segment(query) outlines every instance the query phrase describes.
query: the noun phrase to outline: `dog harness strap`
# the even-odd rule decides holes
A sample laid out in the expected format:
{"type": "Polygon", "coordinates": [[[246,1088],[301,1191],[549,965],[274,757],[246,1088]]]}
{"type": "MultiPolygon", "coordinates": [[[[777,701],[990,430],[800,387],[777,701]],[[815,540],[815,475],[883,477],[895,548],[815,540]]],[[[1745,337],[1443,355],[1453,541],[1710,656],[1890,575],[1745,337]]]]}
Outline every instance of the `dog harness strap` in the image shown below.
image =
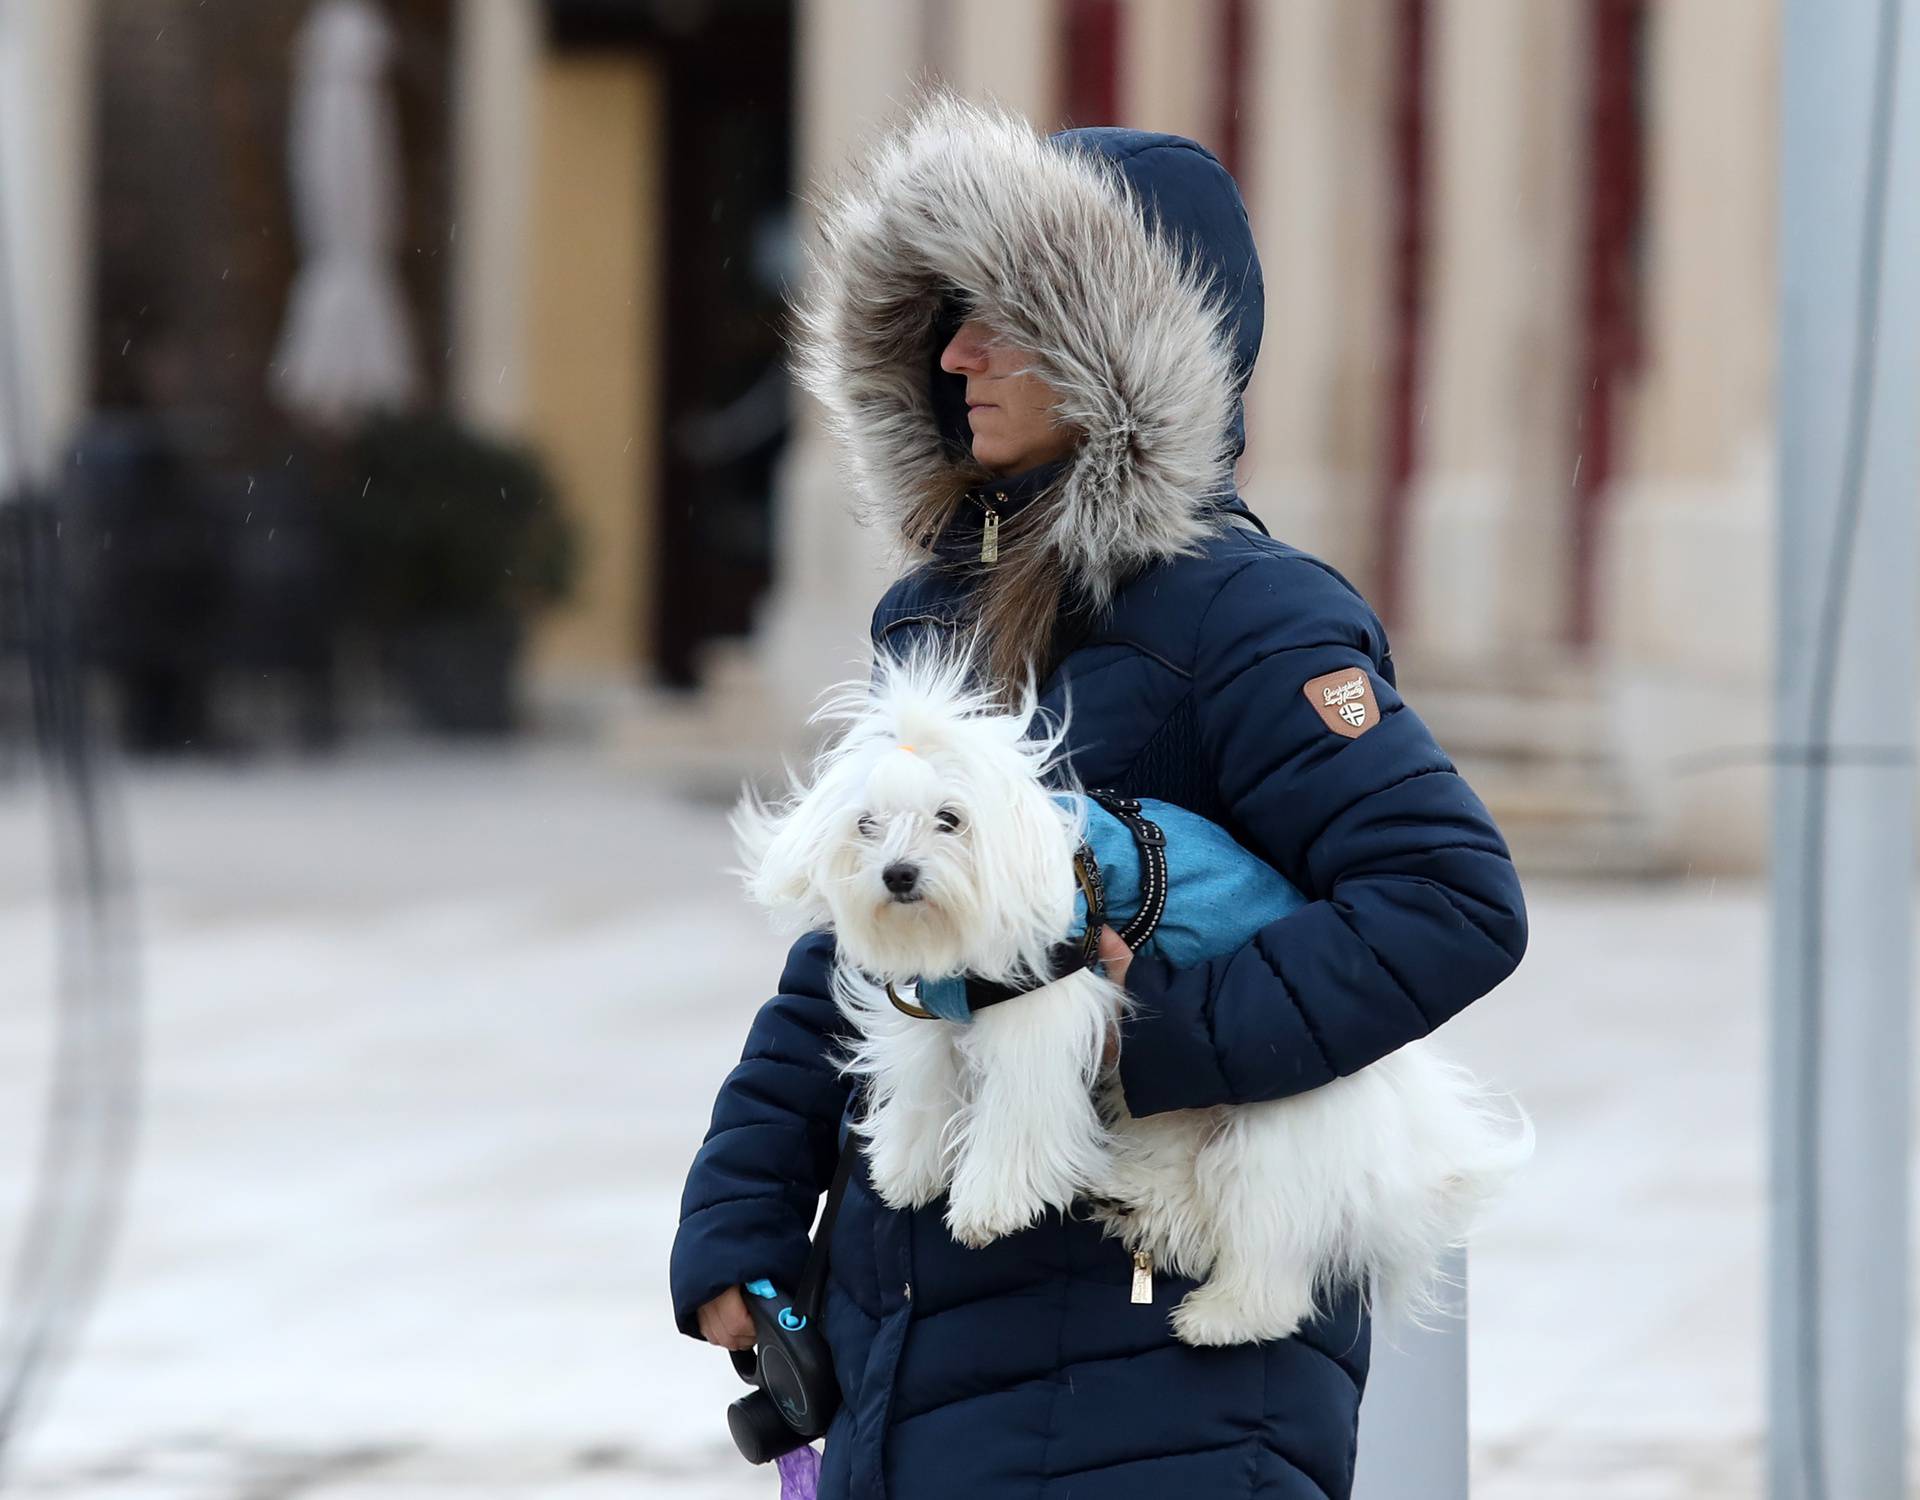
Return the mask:
{"type": "Polygon", "coordinates": [[[1118,934],[1131,950],[1137,951],[1152,935],[1164,914],[1169,889],[1164,830],[1145,816],[1137,799],[1106,791],[1091,791],[1088,795],[1127,827],[1139,851],[1141,862],[1141,904],[1135,915],[1118,934]]]}

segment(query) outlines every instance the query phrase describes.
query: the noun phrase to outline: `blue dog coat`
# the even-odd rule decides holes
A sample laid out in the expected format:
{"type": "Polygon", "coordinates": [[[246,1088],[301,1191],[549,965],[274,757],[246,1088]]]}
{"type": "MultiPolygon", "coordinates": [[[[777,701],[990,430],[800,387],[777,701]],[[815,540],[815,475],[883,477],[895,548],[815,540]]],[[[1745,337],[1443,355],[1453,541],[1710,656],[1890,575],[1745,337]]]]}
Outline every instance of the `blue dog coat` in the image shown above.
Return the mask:
{"type": "MultiPolygon", "coordinates": [[[[1305,903],[1299,891],[1217,825],[1168,801],[1141,799],[1140,813],[1164,832],[1169,890],[1162,918],[1139,951],[1182,967],[1236,950],[1268,923],[1305,903]]],[[[1086,837],[1104,882],[1108,924],[1120,929],[1140,909],[1142,876],[1140,852],[1127,825],[1095,800],[1062,793],[1057,800],[1083,802],[1087,815],[1086,837]]],[[[914,1003],[938,1017],[963,1024],[971,1021],[963,975],[920,982],[914,1003]]],[[[1088,917],[1084,891],[1075,896],[1077,930],[1084,933],[1088,917]]]]}

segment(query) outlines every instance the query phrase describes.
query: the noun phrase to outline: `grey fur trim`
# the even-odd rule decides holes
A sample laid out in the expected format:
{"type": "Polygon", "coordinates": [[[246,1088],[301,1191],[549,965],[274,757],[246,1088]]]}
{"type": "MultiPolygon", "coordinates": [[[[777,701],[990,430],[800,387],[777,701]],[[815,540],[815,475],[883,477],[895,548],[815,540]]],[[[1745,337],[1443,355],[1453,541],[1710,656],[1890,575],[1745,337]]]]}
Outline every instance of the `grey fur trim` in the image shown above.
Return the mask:
{"type": "Polygon", "coordinates": [[[1141,563],[1190,552],[1220,524],[1211,499],[1232,482],[1229,426],[1237,397],[1231,355],[1204,273],[1150,224],[1126,178],[1109,161],[1052,146],[1023,119],[938,92],[923,102],[821,205],[811,296],[799,310],[796,370],[842,437],[862,510],[914,553],[902,523],[917,499],[955,483],[956,465],[941,449],[927,388],[933,313],[942,286],[958,285],[986,321],[1033,356],[1035,370],[1062,394],[1064,416],[1085,434],[1049,508],[1045,543],[1097,602],[1141,563]]]}

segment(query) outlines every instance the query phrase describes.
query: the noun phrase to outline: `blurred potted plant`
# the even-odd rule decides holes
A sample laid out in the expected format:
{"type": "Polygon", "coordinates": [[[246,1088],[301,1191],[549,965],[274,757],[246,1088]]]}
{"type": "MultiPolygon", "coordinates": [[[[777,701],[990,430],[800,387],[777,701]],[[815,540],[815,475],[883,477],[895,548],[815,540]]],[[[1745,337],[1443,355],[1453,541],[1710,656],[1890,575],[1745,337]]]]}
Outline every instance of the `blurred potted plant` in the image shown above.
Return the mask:
{"type": "Polygon", "coordinates": [[[566,597],[574,572],[573,536],[544,467],[531,452],[483,436],[439,413],[375,418],[354,440],[344,491],[330,511],[353,611],[380,644],[384,661],[424,723],[436,730],[504,734],[515,722],[513,685],[528,616],[566,597]]]}

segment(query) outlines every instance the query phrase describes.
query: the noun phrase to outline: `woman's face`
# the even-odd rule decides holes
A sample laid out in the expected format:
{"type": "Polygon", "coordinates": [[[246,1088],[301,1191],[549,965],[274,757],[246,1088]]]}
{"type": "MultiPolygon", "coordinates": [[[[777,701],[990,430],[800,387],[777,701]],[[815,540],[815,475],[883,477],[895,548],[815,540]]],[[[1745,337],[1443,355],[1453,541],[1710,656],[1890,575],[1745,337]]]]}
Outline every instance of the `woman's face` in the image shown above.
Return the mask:
{"type": "Polygon", "coordinates": [[[1074,445],[1076,433],[1055,418],[1060,397],[1038,376],[1022,370],[1027,360],[1020,350],[995,341],[987,325],[975,318],[964,322],[939,357],[942,370],[966,378],[966,397],[974,458],[991,472],[1008,476],[1067,455],[1074,445]]]}

